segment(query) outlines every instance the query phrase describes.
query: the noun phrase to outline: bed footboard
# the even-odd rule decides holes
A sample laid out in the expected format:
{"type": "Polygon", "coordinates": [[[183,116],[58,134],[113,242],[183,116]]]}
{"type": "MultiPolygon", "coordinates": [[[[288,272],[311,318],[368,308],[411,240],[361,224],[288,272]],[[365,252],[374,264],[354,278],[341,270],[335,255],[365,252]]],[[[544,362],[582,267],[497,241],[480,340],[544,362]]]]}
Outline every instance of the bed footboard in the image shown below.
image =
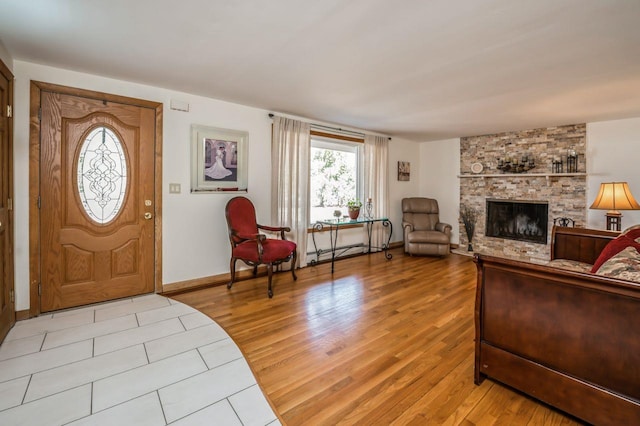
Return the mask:
{"type": "Polygon", "coordinates": [[[486,377],[502,382],[592,424],[640,424],[640,285],[625,281],[600,277],[592,274],[560,270],[551,267],[480,255],[476,255],[478,274],[475,314],[476,332],[475,380],[478,384],[486,377]]]}

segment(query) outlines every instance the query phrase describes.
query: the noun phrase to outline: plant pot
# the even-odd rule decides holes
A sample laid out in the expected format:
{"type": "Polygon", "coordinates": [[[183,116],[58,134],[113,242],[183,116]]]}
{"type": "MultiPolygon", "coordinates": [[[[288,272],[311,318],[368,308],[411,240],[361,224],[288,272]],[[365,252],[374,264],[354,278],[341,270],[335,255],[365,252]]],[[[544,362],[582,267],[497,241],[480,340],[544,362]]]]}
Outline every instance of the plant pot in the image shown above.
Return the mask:
{"type": "Polygon", "coordinates": [[[348,213],[349,217],[353,220],[356,220],[358,217],[360,213],[360,208],[350,209],[352,208],[348,209],[348,213]]]}

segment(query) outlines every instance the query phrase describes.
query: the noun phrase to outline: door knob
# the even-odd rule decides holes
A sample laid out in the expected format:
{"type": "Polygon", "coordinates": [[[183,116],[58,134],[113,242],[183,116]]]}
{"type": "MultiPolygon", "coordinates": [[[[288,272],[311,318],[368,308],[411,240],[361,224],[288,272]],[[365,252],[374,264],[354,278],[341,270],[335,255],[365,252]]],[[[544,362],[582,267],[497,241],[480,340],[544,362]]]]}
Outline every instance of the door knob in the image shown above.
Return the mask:
{"type": "Polygon", "coordinates": [[[148,212],[145,212],[144,217],[147,221],[148,220],[152,219],[153,216],[152,213],[148,212]]]}

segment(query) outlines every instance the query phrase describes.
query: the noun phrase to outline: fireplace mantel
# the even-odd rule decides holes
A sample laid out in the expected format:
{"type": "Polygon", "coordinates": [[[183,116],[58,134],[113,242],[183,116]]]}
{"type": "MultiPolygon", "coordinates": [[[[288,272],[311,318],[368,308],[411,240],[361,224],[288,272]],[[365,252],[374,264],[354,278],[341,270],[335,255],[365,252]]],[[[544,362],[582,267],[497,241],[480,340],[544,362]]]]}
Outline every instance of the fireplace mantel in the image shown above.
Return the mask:
{"type": "Polygon", "coordinates": [[[538,177],[542,177],[546,178],[548,187],[552,178],[567,177],[585,177],[588,175],[582,171],[577,173],[508,173],[486,174],[464,174],[456,176],[459,178],[483,178],[481,179],[490,178],[517,178],[538,177]]]}

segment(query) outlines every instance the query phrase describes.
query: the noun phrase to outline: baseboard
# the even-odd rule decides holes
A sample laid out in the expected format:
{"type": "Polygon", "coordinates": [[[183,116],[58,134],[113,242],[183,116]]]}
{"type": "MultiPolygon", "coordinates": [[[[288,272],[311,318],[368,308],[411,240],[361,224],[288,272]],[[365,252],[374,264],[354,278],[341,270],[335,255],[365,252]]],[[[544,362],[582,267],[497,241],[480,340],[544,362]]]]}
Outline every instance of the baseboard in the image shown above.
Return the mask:
{"type": "MultiPolygon", "coordinates": [[[[404,248],[404,241],[399,241],[391,243],[390,242],[389,249],[404,248]]],[[[450,251],[459,247],[459,244],[450,244],[450,251]]]]}
{"type": "MultiPolygon", "coordinates": [[[[161,295],[168,296],[204,288],[226,285],[229,281],[230,277],[229,273],[217,275],[165,284],[163,283],[161,295]]],[[[247,269],[236,272],[236,282],[249,279],[254,278],[252,269],[247,269]]],[[[266,266],[262,265],[258,267],[257,276],[267,276],[267,271],[266,266]]],[[[401,248],[405,244],[401,241],[391,243],[389,249],[401,248]]],[[[357,253],[340,257],[341,259],[351,257],[366,255],[366,253],[357,253]]],[[[319,261],[318,264],[331,262],[331,259],[319,261]]]]}
{"type": "Polygon", "coordinates": [[[398,242],[393,242],[389,244],[389,249],[393,249],[397,248],[404,247],[404,242],[402,241],[396,241],[398,242]]]}
{"type": "Polygon", "coordinates": [[[15,317],[16,321],[18,321],[25,320],[30,318],[30,313],[29,309],[25,309],[27,310],[16,311],[15,313],[15,317]]]}
{"type": "MultiPolygon", "coordinates": [[[[167,284],[163,284],[161,294],[167,296],[204,288],[226,285],[230,279],[230,274],[228,273],[182,281],[167,284]]],[[[248,279],[253,278],[253,269],[240,270],[236,272],[236,282],[248,279]]],[[[257,272],[257,276],[263,276],[267,274],[266,266],[259,266],[257,272]]]]}

